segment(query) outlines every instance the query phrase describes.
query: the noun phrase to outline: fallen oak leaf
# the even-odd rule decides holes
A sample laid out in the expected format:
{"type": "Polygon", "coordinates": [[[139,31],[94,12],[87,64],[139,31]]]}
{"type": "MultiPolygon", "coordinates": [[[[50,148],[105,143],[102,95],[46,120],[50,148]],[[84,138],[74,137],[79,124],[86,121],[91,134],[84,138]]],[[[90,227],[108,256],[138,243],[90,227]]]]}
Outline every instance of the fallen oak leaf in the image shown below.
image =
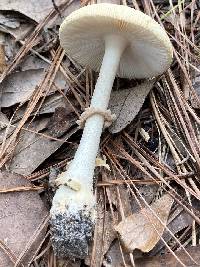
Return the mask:
{"type": "Polygon", "coordinates": [[[137,248],[144,252],[149,252],[157,243],[160,239],[160,237],[164,232],[167,221],[169,214],[171,208],[173,203],[173,199],[167,194],[166,194],[156,201],[151,205],[151,209],[149,207],[144,208],[138,213],[133,214],[127,217],[118,224],[115,229],[119,234],[120,239],[126,250],[130,252],[137,248]],[[157,217],[153,214],[152,210],[156,213],[157,217]],[[160,219],[162,222],[161,224],[160,219]]]}

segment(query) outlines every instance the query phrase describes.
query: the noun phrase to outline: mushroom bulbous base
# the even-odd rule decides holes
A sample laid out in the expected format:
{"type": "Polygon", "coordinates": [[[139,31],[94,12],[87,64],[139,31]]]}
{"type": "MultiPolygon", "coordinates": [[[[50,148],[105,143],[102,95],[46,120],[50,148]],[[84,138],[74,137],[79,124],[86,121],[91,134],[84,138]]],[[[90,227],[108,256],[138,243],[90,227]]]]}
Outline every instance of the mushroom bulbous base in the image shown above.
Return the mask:
{"type": "Polygon", "coordinates": [[[91,187],[82,184],[79,191],[75,191],[70,188],[66,186],[62,185],[58,188],[54,196],[50,213],[51,218],[50,222],[52,234],[52,243],[55,254],[61,258],[71,257],[69,258],[84,258],[87,256],[89,243],[92,237],[93,232],[95,223],[96,215],[96,203],[95,198],[91,187]]]}
{"type": "Polygon", "coordinates": [[[84,259],[88,254],[88,247],[91,240],[94,228],[95,223],[90,214],[87,215],[80,211],[74,215],[66,210],[66,212],[61,212],[56,214],[52,216],[51,221],[52,237],[52,241],[54,252],[56,255],[62,258],[70,257],[71,258],[77,258],[84,259]]]}

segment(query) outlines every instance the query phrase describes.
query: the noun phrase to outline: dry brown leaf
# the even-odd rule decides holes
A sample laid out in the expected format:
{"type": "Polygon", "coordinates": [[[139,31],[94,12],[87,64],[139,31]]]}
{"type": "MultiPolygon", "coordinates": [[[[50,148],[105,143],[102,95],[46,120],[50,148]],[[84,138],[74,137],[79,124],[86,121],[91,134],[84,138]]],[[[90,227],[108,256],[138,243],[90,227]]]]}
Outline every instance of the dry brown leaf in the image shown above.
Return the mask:
{"type": "MultiPolygon", "coordinates": [[[[0,25],[0,28],[2,31],[11,35],[10,37],[13,39],[12,37],[14,37],[15,40],[14,40],[16,43],[16,40],[24,40],[27,35],[34,30],[34,24],[21,22],[19,20],[19,26],[17,27],[11,27],[3,25],[0,25]]],[[[12,48],[14,47],[7,47],[11,45],[6,43],[5,49],[6,51],[6,55],[9,54],[11,54],[7,52],[14,49],[12,48]]],[[[16,50],[14,54],[16,54],[17,51],[16,50]]],[[[9,40],[7,37],[6,40],[8,39],[9,40]]],[[[17,45],[16,48],[18,47],[17,45]]],[[[12,57],[14,56],[13,54],[12,57]]]]}
{"type": "MultiPolygon", "coordinates": [[[[51,0],[44,0],[40,1],[30,0],[29,1],[23,0],[14,1],[6,0],[1,0],[0,3],[0,10],[5,11],[3,10],[10,11],[15,11],[20,12],[20,13],[37,22],[39,22],[43,20],[50,12],[54,8],[53,1],[51,0]]],[[[75,0],[74,0],[62,14],[64,18],[65,17],[73,11],[78,8],[79,4],[79,1],[75,0]]],[[[55,4],[58,8],[61,4],[66,3],[66,1],[60,0],[55,0],[55,4]]],[[[59,18],[56,23],[56,24],[60,24],[61,19],[59,18]]]]}
{"type": "Polygon", "coordinates": [[[44,102],[38,113],[40,114],[51,113],[55,112],[55,109],[59,107],[64,107],[68,109],[69,110],[71,110],[71,108],[70,106],[66,104],[66,102],[63,97],[60,93],[53,93],[55,94],[46,97],[44,102]]]}
{"type": "Polygon", "coordinates": [[[111,92],[111,96],[109,104],[109,109],[111,109],[112,113],[116,115],[117,118],[113,123],[109,129],[110,133],[116,133],[120,131],[126,127],[135,117],[138,113],[142,106],[149,92],[152,88],[154,84],[155,80],[150,80],[152,81],[146,81],[140,85],[135,86],[137,87],[121,90],[111,92]]]}
{"type": "MultiPolygon", "coordinates": [[[[56,22],[54,19],[50,20],[50,22],[45,26],[49,28],[56,26],[57,24],[57,26],[61,24],[64,18],[65,18],[71,13],[76,10],[80,8],[80,1],[78,0],[72,0],[74,1],[70,1],[67,3],[71,2],[67,7],[66,9],[61,12],[62,17],[58,16],[57,17],[56,22]]],[[[57,7],[59,5],[59,1],[57,1],[56,3],[57,7]]]]}
{"type": "Polygon", "coordinates": [[[77,117],[73,112],[73,110],[69,105],[68,108],[62,107],[57,107],[52,117],[47,125],[49,135],[58,138],[62,136],[63,136],[70,127],[75,124],[77,117]]]}
{"type": "MultiPolygon", "coordinates": [[[[34,55],[31,54],[27,56],[26,57],[20,64],[19,67],[20,67],[20,71],[35,70],[41,69],[45,69],[50,65],[51,61],[49,60],[48,62],[43,60],[40,58],[34,55]]],[[[67,58],[62,61],[62,66],[66,68],[68,68],[70,66],[70,62],[68,58],[67,58]]]]}
{"type": "Polygon", "coordinates": [[[24,102],[28,100],[33,92],[35,88],[39,83],[43,76],[43,70],[39,69],[40,70],[32,70],[21,72],[17,72],[12,74],[5,79],[0,85],[0,89],[2,92],[2,102],[1,100],[2,107],[8,107],[13,105],[17,103],[24,102]]]}
{"type": "Polygon", "coordinates": [[[8,141],[8,139],[13,132],[17,126],[17,124],[13,124],[14,127],[8,127],[10,128],[6,127],[11,124],[10,123],[6,116],[3,113],[4,117],[1,114],[0,117],[0,121],[1,119],[0,126],[0,144],[4,141],[5,137],[6,137],[8,141]]]}
{"type": "MultiPolygon", "coordinates": [[[[45,75],[45,71],[44,66],[46,65],[47,67],[47,64],[42,64],[40,68],[36,69],[31,69],[20,72],[13,73],[7,77],[6,78],[0,85],[0,90],[2,93],[1,107],[8,107],[14,105],[14,104],[24,102],[28,100],[34,91],[36,87],[40,84],[45,75]]],[[[55,81],[56,86],[62,90],[68,88],[68,84],[67,83],[60,72],[58,72],[56,76],[55,81]]]]}
{"type": "Polygon", "coordinates": [[[163,223],[162,225],[161,223],[148,207],[144,208],[138,213],[133,214],[127,217],[116,226],[115,225],[115,230],[119,233],[120,239],[122,243],[127,251],[131,252],[136,248],[141,250],[144,252],[149,252],[157,243],[162,235],[165,228],[171,207],[173,203],[173,199],[167,194],[163,196],[151,205],[151,208],[157,215],[163,223]]]}
{"type": "MultiPolygon", "coordinates": [[[[22,130],[20,137],[20,141],[16,148],[15,153],[12,160],[10,165],[10,169],[16,173],[24,175],[27,175],[34,171],[39,165],[60,147],[64,142],[67,139],[78,129],[76,128],[68,132],[62,137],[62,141],[56,141],[44,136],[39,135],[36,133],[22,130]]],[[[40,131],[47,127],[48,120],[43,118],[39,118],[41,119],[34,121],[29,129],[36,132],[40,131]]],[[[42,133],[45,134],[50,135],[48,131],[42,133]]]]}
{"type": "Polygon", "coordinates": [[[48,67],[48,63],[43,60],[42,61],[39,57],[32,55],[28,55],[20,64],[20,71],[24,72],[22,71],[33,70],[44,69],[48,67]]]}
{"type": "MultiPolygon", "coordinates": [[[[172,254],[164,254],[166,255],[151,257],[139,259],[135,261],[135,267],[180,267],[184,266],[178,262],[172,254]]],[[[197,266],[189,257],[184,250],[181,250],[175,253],[178,258],[188,267],[196,267],[200,266],[200,252],[199,254],[200,248],[199,244],[198,246],[194,247],[190,247],[186,248],[187,252],[191,255],[194,260],[199,263],[197,266]]]]}
{"type": "MultiPolygon", "coordinates": [[[[6,246],[17,259],[27,246],[30,241],[38,228],[48,213],[44,205],[37,192],[32,192],[18,192],[12,193],[0,194],[0,239],[6,246]]],[[[31,186],[30,182],[25,179],[19,175],[13,174],[6,172],[0,172],[0,188],[7,188],[21,186],[31,186]]],[[[45,229],[43,229],[36,241],[37,243],[33,242],[31,247],[26,254],[23,261],[24,266],[28,266],[28,263],[36,251],[40,243],[45,235],[45,229]]],[[[14,265],[11,261],[6,253],[0,247],[0,267],[13,267],[14,265]]]]}
{"type": "MultiPolygon", "coordinates": [[[[54,94],[47,96],[46,96],[44,101],[41,107],[40,107],[40,103],[37,104],[32,113],[32,115],[37,115],[43,114],[54,113],[56,109],[61,107],[67,109],[68,113],[72,112],[70,111],[72,110],[70,105],[69,105],[61,94],[57,92],[54,93],[54,94]],[[40,108],[38,111],[39,106],[40,108]]],[[[21,119],[26,111],[27,107],[28,106],[24,105],[17,109],[14,117],[12,121],[13,124],[21,119]]],[[[76,106],[76,102],[72,100],[73,105],[76,106]]],[[[1,115],[0,117],[0,124],[1,122],[1,115]]],[[[71,99],[69,96],[68,98],[71,100],[71,99]]],[[[1,137],[1,132],[0,131],[0,135],[1,137]]],[[[1,138],[0,139],[1,141],[1,138]]]]}
{"type": "MultiPolygon", "coordinates": [[[[177,206],[171,217],[174,219],[170,219],[170,221],[167,226],[171,232],[175,235],[176,234],[180,231],[187,227],[192,225],[193,219],[190,215],[190,214],[185,211],[181,206],[177,206]],[[174,216],[174,214],[177,214],[177,216],[174,216]]],[[[151,256],[153,256],[157,254],[165,247],[165,245],[162,240],[160,240],[149,254],[151,256]]],[[[167,243],[172,239],[172,235],[168,232],[170,231],[165,230],[163,234],[163,238],[167,243]]],[[[200,205],[199,201],[194,201],[193,200],[192,205],[195,209],[200,211],[200,205]]]]}
{"type": "MultiPolygon", "coordinates": [[[[38,22],[45,18],[51,10],[52,8],[53,10],[53,2],[50,0],[37,1],[33,0],[26,1],[26,0],[11,1],[9,0],[1,0],[0,3],[0,10],[7,10],[17,11],[38,22]]],[[[64,1],[59,0],[57,0],[55,4],[59,5],[64,1]]]]}

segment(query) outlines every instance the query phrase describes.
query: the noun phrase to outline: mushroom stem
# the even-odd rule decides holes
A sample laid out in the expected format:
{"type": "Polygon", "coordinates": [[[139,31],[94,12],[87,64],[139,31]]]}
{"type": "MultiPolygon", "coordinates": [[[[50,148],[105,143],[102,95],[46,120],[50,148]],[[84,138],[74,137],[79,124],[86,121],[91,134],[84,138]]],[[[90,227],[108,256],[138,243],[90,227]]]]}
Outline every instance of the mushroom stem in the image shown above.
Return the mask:
{"type": "MultiPolygon", "coordinates": [[[[103,128],[104,122],[104,117],[99,114],[94,114],[86,120],[84,129],[80,143],[73,160],[70,164],[68,169],[62,177],[62,183],[66,178],[66,180],[71,179],[81,184],[81,186],[86,187],[91,190],[93,186],[93,178],[96,158],[99,146],[101,133],[103,128]]],[[[120,59],[126,45],[126,40],[119,36],[114,36],[112,35],[105,38],[105,52],[102,63],[98,79],[95,88],[91,102],[91,107],[102,111],[106,111],[107,109],[113,84],[119,64],[120,59]]]]}
{"type": "MultiPolygon", "coordinates": [[[[104,117],[99,114],[94,114],[86,120],[84,129],[80,143],[73,160],[66,171],[62,173],[56,180],[60,186],[54,195],[51,211],[51,221],[53,236],[53,244],[55,253],[61,257],[68,256],[80,258],[84,258],[88,252],[88,243],[92,236],[95,220],[95,198],[93,194],[93,178],[95,166],[95,162],[100,142],[100,138],[104,124],[104,117]]],[[[118,68],[121,56],[126,46],[126,40],[118,36],[109,35],[105,39],[105,51],[99,75],[91,102],[91,107],[105,112],[107,109],[113,84],[118,68]]]]}

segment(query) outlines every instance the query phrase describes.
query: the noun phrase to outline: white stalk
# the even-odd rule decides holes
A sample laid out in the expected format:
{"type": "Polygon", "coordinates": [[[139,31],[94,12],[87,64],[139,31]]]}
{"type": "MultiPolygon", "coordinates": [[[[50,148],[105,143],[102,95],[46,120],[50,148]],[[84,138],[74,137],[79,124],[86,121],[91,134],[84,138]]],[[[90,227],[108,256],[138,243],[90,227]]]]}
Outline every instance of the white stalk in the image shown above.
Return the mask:
{"type": "MultiPolygon", "coordinates": [[[[87,119],[79,146],[75,154],[74,158],[69,167],[67,171],[62,175],[63,181],[70,179],[74,180],[78,182],[84,187],[86,186],[87,188],[92,189],[95,164],[95,162],[100,142],[100,138],[102,131],[104,123],[104,116],[96,114],[87,119]]],[[[105,40],[105,52],[100,71],[91,102],[91,107],[98,108],[99,110],[106,111],[107,109],[113,84],[119,64],[120,58],[124,50],[126,43],[126,41],[120,37],[116,36],[108,36],[105,40]]]]}
{"type": "MultiPolygon", "coordinates": [[[[90,220],[94,222],[95,218],[95,199],[93,195],[93,178],[95,166],[95,162],[98,151],[101,135],[104,124],[104,116],[97,114],[95,114],[87,119],[79,146],[76,152],[73,160],[70,164],[66,172],[64,172],[58,177],[58,181],[62,184],[58,189],[54,197],[51,212],[52,215],[62,211],[64,213],[67,207],[69,213],[75,213],[84,210],[84,213],[90,214],[90,220]],[[71,188],[64,185],[70,184],[71,188]],[[70,189],[74,187],[75,190],[70,189]]],[[[102,111],[106,111],[107,109],[113,84],[119,64],[121,56],[127,44],[126,40],[119,36],[110,35],[105,38],[105,51],[99,75],[95,88],[91,102],[91,107],[96,108],[102,111]]]]}

